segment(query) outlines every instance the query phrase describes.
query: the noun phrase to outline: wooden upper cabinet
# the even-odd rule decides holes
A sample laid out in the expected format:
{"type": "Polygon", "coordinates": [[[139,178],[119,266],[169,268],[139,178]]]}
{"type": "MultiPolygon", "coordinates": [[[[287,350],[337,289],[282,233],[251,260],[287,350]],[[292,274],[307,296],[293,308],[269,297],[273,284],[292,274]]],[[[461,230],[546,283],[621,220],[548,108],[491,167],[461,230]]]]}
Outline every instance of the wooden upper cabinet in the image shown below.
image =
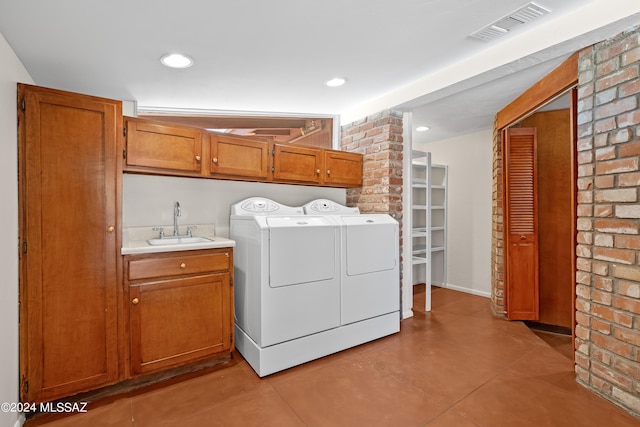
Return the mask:
{"type": "Polygon", "coordinates": [[[211,170],[211,174],[215,176],[220,174],[224,177],[233,177],[237,178],[265,180],[268,178],[269,143],[265,141],[250,140],[245,138],[223,136],[223,135],[210,134],[211,170]]]}
{"type": "Polygon", "coordinates": [[[199,129],[173,125],[141,119],[127,118],[125,123],[126,131],[126,171],[138,171],[147,169],[160,173],[174,172],[199,174],[201,170],[202,148],[202,139],[203,131],[199,129]]]}
{"type": "Polygon", "coordinates": [[[362,172],[363,158],[361,154],[303,146],[276,143],[269,141],[209,132],[203,129],[193,128],[138,118],[125,118],[126,135],[125,172],[144,173],[180,176],[202,177],[235,180],[245,180],[332,186],[337,187],[358,187],[362,185],[362,172]]]}
{"type": "Polygon", "coordinates": [[[273,179],[276,181],[289,181],[305,183],[320,183],[323,166],[322,161],[322,150],[297,146],[278,144],[273,144],[273,179]]]}
{"type": "Polygon", "coordinates": [[[117,300],[121,289],[120,226],[121,173],[119,160],[122,152],[122,102],[18,84],[19,118],[19,197],[21,253],[20,260],[20,396],[23,401],[34,402],[48,401],[113,384],[119,380],[117,300]]]}
{"type": "Polygon", "coordinates": [[[363,156],[360,154],[341,151],[326,150],[324,160],[324,183],[333,186],[358,187],[362,186],[363,168],[363,156]]]}

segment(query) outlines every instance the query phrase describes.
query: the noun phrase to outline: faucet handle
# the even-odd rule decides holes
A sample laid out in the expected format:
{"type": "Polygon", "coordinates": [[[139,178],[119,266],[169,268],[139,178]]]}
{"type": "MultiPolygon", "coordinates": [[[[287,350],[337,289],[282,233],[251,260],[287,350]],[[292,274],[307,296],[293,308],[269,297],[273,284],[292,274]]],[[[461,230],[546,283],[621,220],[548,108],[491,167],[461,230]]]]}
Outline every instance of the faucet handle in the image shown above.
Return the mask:
{"type": "Polygon", "coordinates": [[[187,235],[188,237],[192,237],[192,230],[197,229],[197,226],[188,226],[187,229],[187,235]]]}
{"type": "Polygon", "coordinates": [[[164,228],[162,227],[153,227],[152,230],[155,231],[159,231],[159,238],[161,239],[165,237],[164,232],[164,228]]]}

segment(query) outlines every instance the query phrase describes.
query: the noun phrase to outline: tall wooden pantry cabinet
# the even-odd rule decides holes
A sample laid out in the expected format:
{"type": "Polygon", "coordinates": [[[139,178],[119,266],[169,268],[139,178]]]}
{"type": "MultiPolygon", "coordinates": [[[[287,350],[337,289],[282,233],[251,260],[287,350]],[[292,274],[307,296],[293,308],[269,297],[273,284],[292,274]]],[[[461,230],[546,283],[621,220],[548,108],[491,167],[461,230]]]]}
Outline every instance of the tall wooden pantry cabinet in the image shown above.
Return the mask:
{"type": "Polygon", "coordinates": [[[22,401],[35,402],[47,401],[118,382],[118,320],[117,303],[120,290],[121,262],[119,257],[121,229],[118,221],[120,211],[121,165],[117,157],[122,155],[122,102],[19,84],[18,88],[20,251],[20,391],[22,401]]]}

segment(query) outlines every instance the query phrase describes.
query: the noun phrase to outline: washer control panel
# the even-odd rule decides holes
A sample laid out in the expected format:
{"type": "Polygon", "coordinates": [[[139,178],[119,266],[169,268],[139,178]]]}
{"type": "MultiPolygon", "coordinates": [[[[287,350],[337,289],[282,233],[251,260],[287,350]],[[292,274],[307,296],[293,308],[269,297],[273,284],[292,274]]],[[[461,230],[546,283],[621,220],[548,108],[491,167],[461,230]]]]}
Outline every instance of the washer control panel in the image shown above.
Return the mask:
{"type": "Polygon", "coordinates": [[[232,206],[232,215],[303,215],[305,211],[300,207],[292,207],[283,205],[266,198],[257,197],[253,197],[240,202],[239,202],[232,206]]]}

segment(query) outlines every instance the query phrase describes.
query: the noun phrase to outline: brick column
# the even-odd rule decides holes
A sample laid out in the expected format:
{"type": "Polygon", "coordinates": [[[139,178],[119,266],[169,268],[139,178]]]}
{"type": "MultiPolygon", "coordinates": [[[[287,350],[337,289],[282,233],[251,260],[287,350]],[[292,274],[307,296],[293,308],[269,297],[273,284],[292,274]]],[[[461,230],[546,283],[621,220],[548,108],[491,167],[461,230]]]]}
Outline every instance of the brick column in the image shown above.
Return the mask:
{"type": "Polygon", "coordinates": [[[493,141],[493,166],[492,189],[492,238],[491,261],[491,306],[492,310],[495,315],[505,317],[504,284],[503,232],[503,188],[502,165],[502,149],[501,132],[497,128],[497,124],[494,120],[493,141]]]}
{"type": "Polygon", "coordinates": [[[640,188],[640,29],[636,28],[581,52],[579,62],[578,115],[578,175],[576,305],[576,339],[575,368],[578,381],[595,392],[640,416],[640,200],[638,192],[640,188]]]}
{"type": "Polygon", "coordinates": [[[342,126],[342,150],[360,153],[364,155],[363,174],[363,184],[361,188],[347,190],[347,202],[349,206],[358,206],[363,213],[387,213],[400,222],[402,221],[402,120],[402,113],[394,111],[387,110],[347,125],[342,126]]]}

